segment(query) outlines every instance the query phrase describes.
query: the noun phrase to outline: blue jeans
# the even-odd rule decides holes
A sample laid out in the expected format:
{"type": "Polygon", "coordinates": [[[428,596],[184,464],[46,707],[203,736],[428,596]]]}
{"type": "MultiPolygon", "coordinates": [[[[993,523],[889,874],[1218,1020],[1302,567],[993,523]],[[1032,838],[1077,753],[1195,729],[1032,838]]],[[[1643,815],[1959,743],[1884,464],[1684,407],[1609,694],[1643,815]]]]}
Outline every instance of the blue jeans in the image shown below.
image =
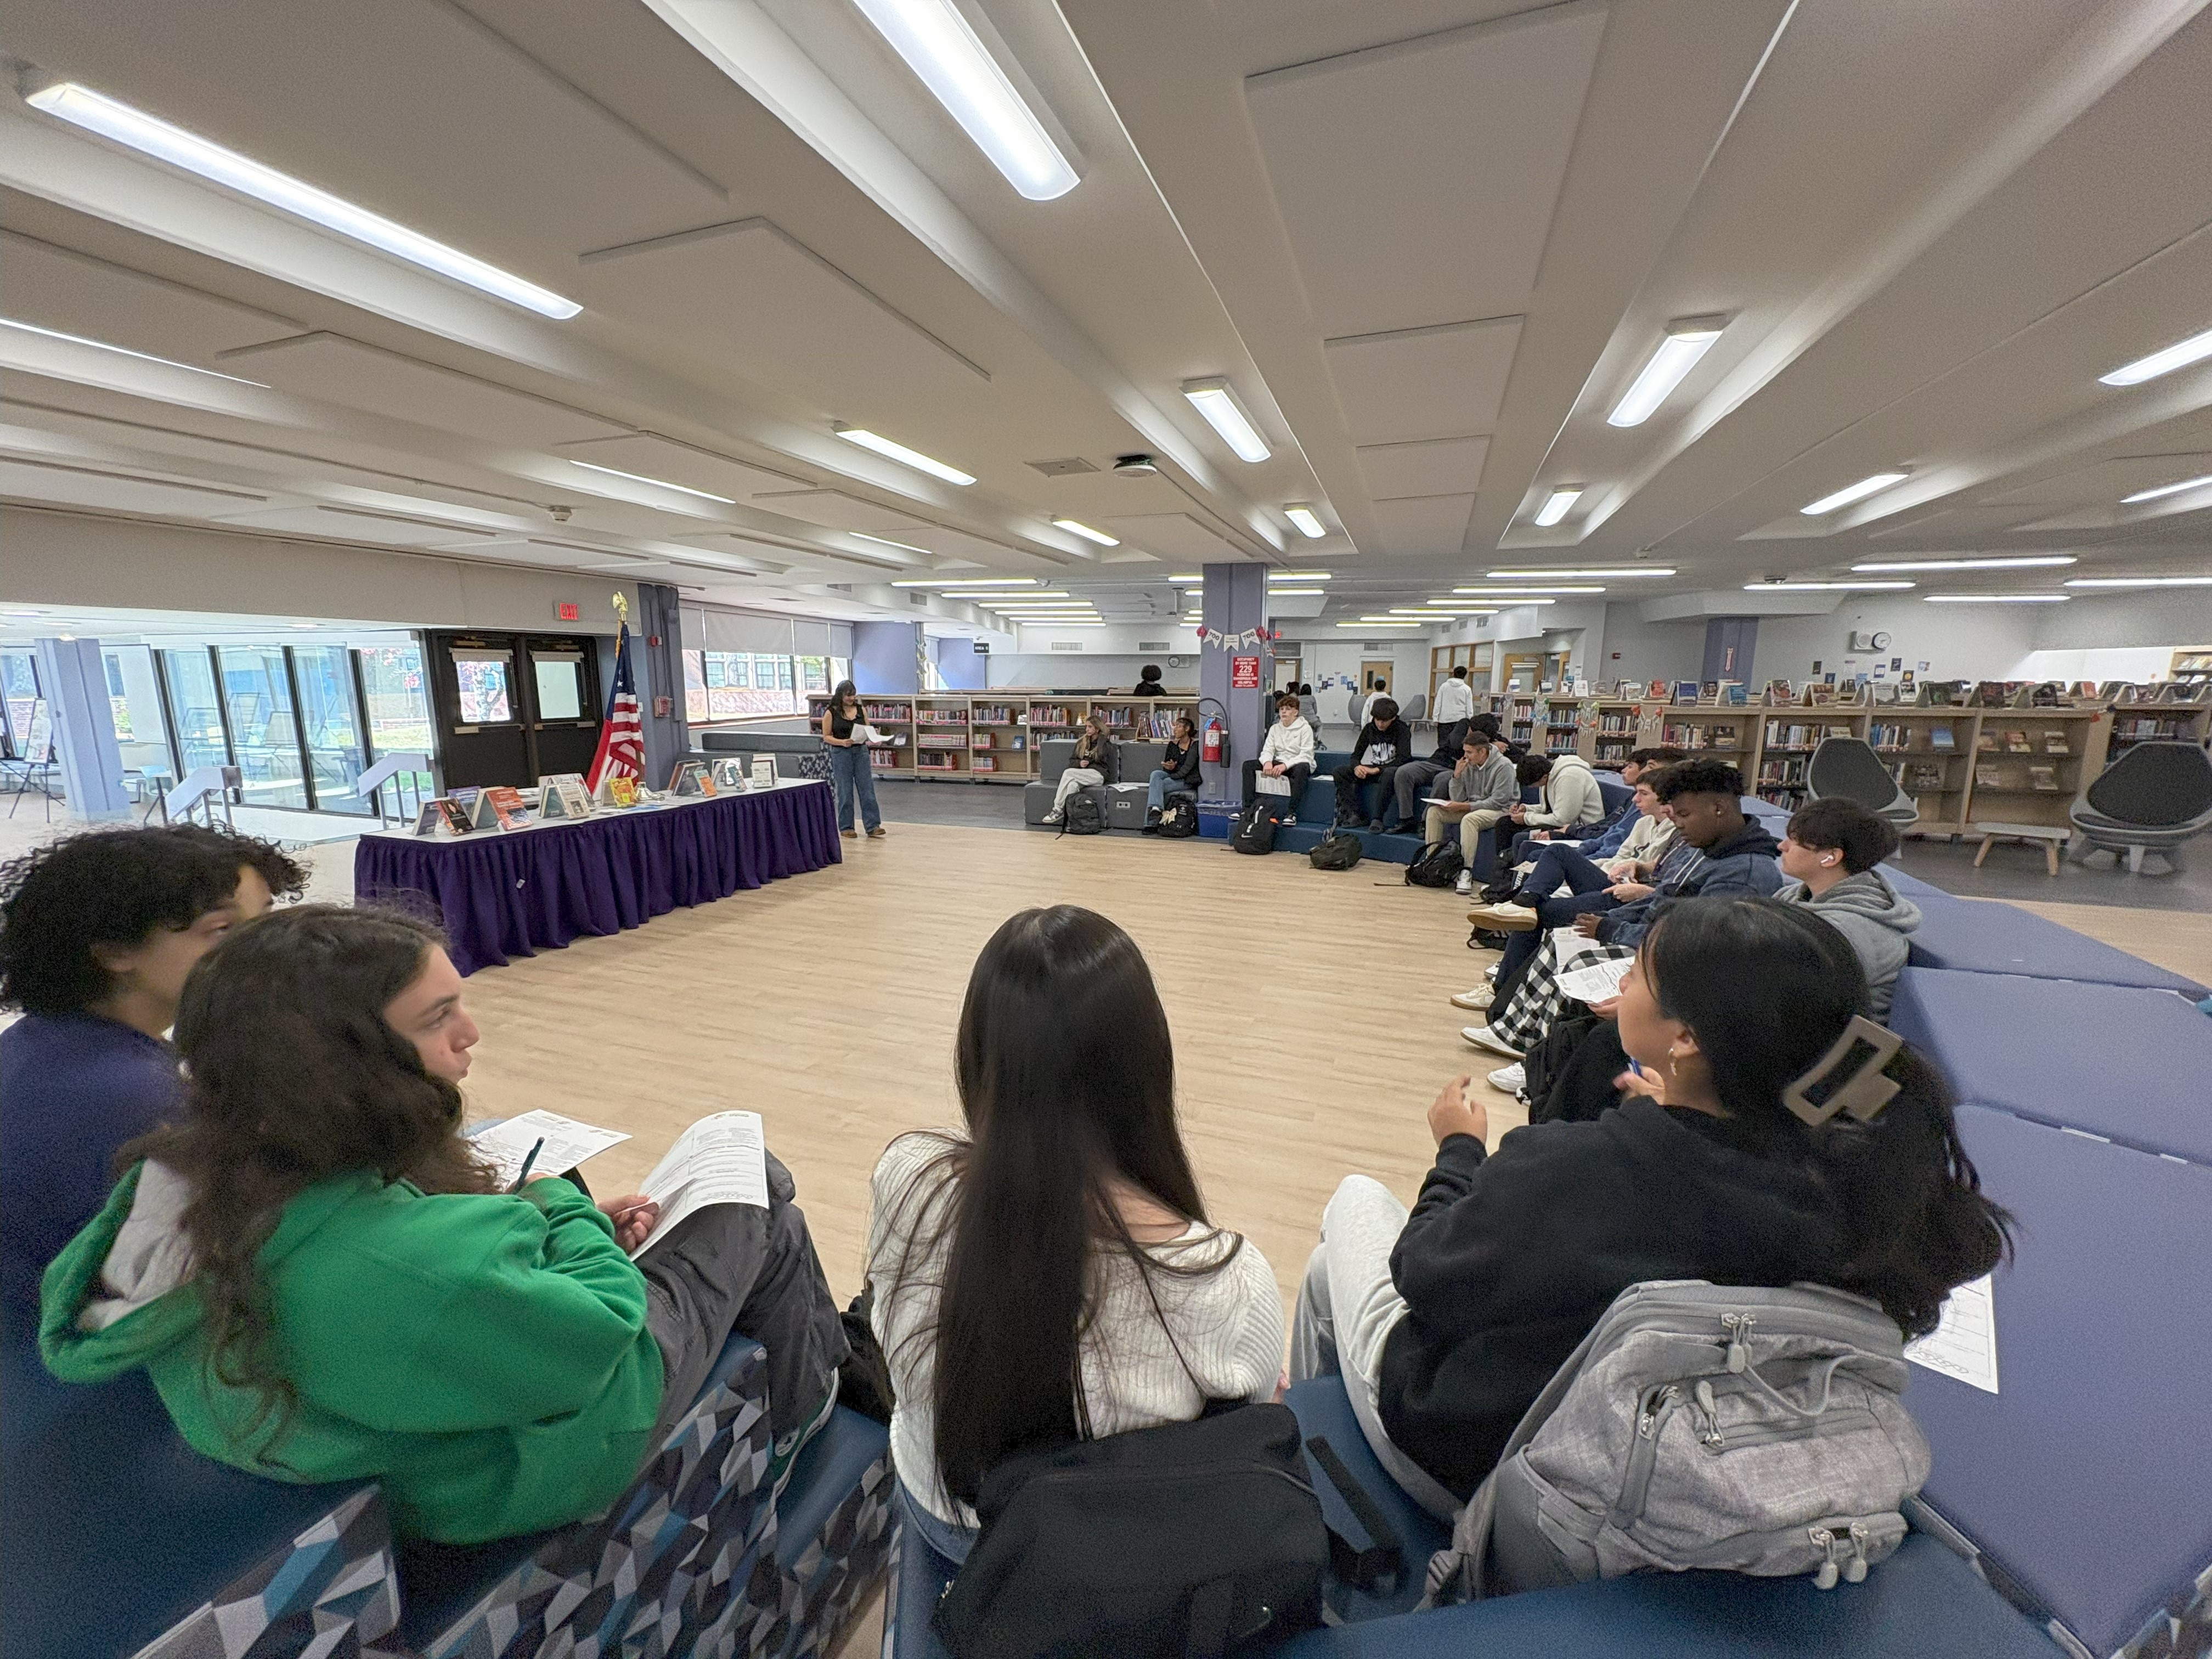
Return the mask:
{"type": "Polygon", "coordinates": [[[1539,850],[1534,869],[1521,882],[1517,902],[1532,905],[1553,895],[1564,883],[1572,895],[1583,895],[1602,891],[1614,882],[1597,863],[1576,849],[1558,844],[1534,843],[1539,850]]]}
{"type": "Polygon", "coordinates": [[[1496,982],[1502,985],[1510,983],[1541,945],[1546,933],[1553,928],[1571,926],[1576,916],[1583,914],[1600,914],[1616,907],[1620,902],[1601,889],[1565,898],[1546,897],[1534,903],[1540,924],[1536,928],[1511,934],[1504,951],[1496,982]]]}
{"type": "Polygon", "coordinates": [[[1165,795],[1172,791],[1196,794],[1196,785],[1183,782],[1164,770],[1155,769],[1150,775],[1148,784],[1147,811],[1155,817],[1163,811],[1165,795]]]}
{"type": "Polygon", "coordinates": [[[848,747],[829,747],[836,797],[838,827],[842,831],[854,829],[854,804],[856,795],[865,827],[872,831],[880,825],[881,816],[875,792],[872,765],[867,747],[855,744],[848,747]]]}
{"type": "Polygon", "coordinates": [[[964,1563],[978,1535],[978,1531],[950,1523],[934,1516],[914,1497],[902,1479],[897,1482],[900,1504],[900,1524],[938,1556],[947,1568],[956,1569],[964,1563]]]}

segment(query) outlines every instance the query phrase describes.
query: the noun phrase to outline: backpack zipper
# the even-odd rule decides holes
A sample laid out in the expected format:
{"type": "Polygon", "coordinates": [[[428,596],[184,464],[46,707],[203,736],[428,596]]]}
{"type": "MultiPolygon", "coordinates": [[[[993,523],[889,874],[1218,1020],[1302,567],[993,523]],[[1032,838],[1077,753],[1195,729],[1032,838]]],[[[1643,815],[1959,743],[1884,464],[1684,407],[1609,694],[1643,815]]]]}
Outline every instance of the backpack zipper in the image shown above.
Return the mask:
{"type": "Polygon", "coordinates": [[[1681,1390],[1674,1384],[1666,1384],[1652,1391],[1642,1402],[1636,1425],[1637,1441],[1631,1453],[1621,1492],[1607,1523],[1622,1531],[1640,1516],[1654,1473],[1659,1437],[1667,1421],[1682,1402],[1681,1390]]]}

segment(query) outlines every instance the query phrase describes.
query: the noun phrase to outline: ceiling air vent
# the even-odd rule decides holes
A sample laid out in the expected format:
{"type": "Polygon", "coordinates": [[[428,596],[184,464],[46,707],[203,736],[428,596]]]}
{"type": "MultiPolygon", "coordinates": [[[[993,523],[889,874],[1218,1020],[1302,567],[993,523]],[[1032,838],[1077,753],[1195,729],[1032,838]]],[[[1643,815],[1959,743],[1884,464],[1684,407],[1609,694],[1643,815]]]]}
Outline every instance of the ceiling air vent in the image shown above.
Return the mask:
{"type": "Polygon", "coordinates": [[[1170,648],[1171,641],[1149,641],[1139,642],[1137,649],[1140,652],[1156,652],[1165,651],[1170,648]]]}
{"type": "Polygon", "coordinates": [[[917,608],[926,607],[930,596],[925,592],[918,591],[909,591],[907,596],[911,606],[917,608]]]}
{"type": "Polygon", "coordinates": [[[1052,652],[1080,652],[1085,648],[1081,641],[1055,641],[1050,642],[1049,648],[1052,652]]]}
{"type": "Polygon", "coordinates": [[[1054,477],[1095,473],[1099,470],[1095,465],[1079,457],[1072,457],[1027,463],[1031,468],[1045,477],[1054,477]]]}

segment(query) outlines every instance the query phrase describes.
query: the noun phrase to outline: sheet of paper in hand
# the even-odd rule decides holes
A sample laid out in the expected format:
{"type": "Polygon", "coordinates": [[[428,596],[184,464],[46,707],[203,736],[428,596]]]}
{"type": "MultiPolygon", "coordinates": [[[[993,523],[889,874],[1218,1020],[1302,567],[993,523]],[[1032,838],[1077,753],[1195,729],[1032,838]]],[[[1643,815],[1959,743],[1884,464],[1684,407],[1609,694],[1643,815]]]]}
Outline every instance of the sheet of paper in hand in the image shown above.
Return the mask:
{"type": "Polygon", "coordinates": [[[1291,793],[1289,778],[1283,776],[1258,774],[1255,779],[1255,793],[1265,795],[1286,797],[1291,793]]]}
{"type": "Polygon", "coordinates": [[[1636,962],[1633,956],[1595,961],[1558,975],[1555,984],[1565,995],[1589,1003],[1605,1002],[1620,994],[1620,988],[1636,962]]]}
{"type": "Polygon", "coordinates": [[[716,1203],[749,1204],[766,1209],[769,1204],[763,1121],[757,1113],[732,1110],[702,1118],[686,1129],[642,1183],[641,1192],[660,1205],[660,1214],[652,1236],[631,1255],[634,1259],[696,1211],[716,1203]]]}
{"type": "Polygon", "coordinates": [[[628,1134],[589,1125],[549,1110],[537,1109],[514,1115],[472,1136],[472,1148],[495,1164],[505,1182],[511,1184],[518,1176],[533,1146],[542,1136],[544,1143],[532,1167],[532,1173],[558,1174],[576,1167],[590,1158],[631,1137],[628,1134]]]}

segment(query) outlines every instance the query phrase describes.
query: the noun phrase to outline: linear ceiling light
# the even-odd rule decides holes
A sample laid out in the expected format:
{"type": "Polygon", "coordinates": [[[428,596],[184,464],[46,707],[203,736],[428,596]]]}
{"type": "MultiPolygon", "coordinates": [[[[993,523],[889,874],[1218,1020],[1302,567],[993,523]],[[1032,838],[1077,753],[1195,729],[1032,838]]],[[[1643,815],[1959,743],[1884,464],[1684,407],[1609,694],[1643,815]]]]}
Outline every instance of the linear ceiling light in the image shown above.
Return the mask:
{"type": "Polygon", "coordinates": [[[2185,492],[2212,484],[2212,473],[2199,477],[2139,491],[2122,498],[2122,504],[2136,504],[2185,492]]]}
{"type": "MultiPolygon", "coordinates": [[[[1036,586],[1036,578],[994,578],[991,579],[955,579],[907,580],[894,581],[890,586],[900,588],[969,588],[1032,587],[1036,586]]],[[[880,538],[860,536],[863,540],[881,541],[880,538]]],[[[904,546],[908,544],[886,542],[888,545],[904,546]]]]}
{"type": "Polygon", "coordinates": [[[1184,381],[1181,388],[1185,397],[1240,459],[1250,464],[1267,459],[1271,452],[1225,378],[1215,377],[1184,381]]]}
{"type": "Polygon", "coordinates": [[[1534,516],[1533,523],[1539,527],[1551,527],[1560,522],[1584,491],[1582,485],[1564,485],[1554,488],[1534,516]]]}
{"type": "Polygon", "coordinates": [[[1195,574],[1172,574],[1167,579],[1170,583],[1180,584],[1200,584],[1203,580],[1202,575],[1195,574]]]}
{"type": "Polygon", "coordinates": [[[1389,607],[1389,615],[1395,617],[1409,617],[1436,619],[1455,620],[1463,613],[1450,610],[1418,607],[1389,607]]]}
{"type": "Polygon", "coordinates": [[[1322,538],[1328,533],[1327,528],[1310,506],[1304,503],[1290,503],[1285,507],[1285,514],[1295,528],[1309,538],[1322,538]]]}
{"type": "Polygon", "coordinates": [[[1051,521],[1055,526],[1102,546],[1114,547],[1121,545],[1119,539],[1071,518],[1055,517],[1051,521]]]}
{"type": "Polygon", "coordinates": [[[737,505],[733,499],[674,483],[599,465],[571,460],[570,465],[591,471],[725,504],[737,505]]]}
{"type": "Polygon", "coordinates": [[[1817,516],[1865,498],[1904,480],[1909,475],[1902,470],[1876,473],[1811,502],[1799,509],[1802,515],[1817,516]]]}
{"type": "Polygon", "coordinates": [[[2099,378],[2102,384],[2118,386],[2140,384],[2212,356],[2212,330],[2208,330],[2161,350],[2118,368],[2099,378]]]}
{"type": "Polygon", "coordinates": [[[1790,581],[1745,583],[1743,591],[1753,592],[1778,591],[1896,591],[1913,588],[1917,584],[1909,580],[1877,580],[1790,581]]]}
{"type": "Polygon", "coordinates": [[[2073,565],[2078,562],[2075,555],[2039,555],[2006,557],[1882,562],[1856,563],[1850,568],[1860,573],[1937,571],[2049,567],[2073,565]]]}
{"type": "Polygon", "coordinates": [[[2041,604],[2066,602],[2070,596],[2059,593],[1985,594],[1923,594],[1923,602],[1951,604],[2041,604]]]}
{"type": "Polygon", "coordinates": [[[2191,576],[2078,578],[2069,579],[2063,586],[2076,588],[2137,588],[2160,586],[2212,586],[2212,575],[2190,575],[2191,576]]]}
{"type": "Polygon", "coordinates": [[[1522,595],[1548,594],[1601,594],[1607,590],[1601,585],[1522,585],[1516,584],[1502,586],[1458,586],[1452,590],[1455,595],[1473,595],[1502,599],[1522,595]]]}
{"type": "Polygon", "coordinates": [[[266,389],[266,384],[190,365],[86,337],[44,328],[12,319],[0,319],[2,327],[95,349],[100,350],[231,382],[266,389]]]}
{"type": "Polygon", "coordinates": [[[1370,617],[1357,621],[1340,622],[1335,624],[1338,629],[1369,630],[1379,629],[1418,629],[1425,625],[1421,622],[1411,619],[1373,618],[1370,617]]]}
{"type": "Polygon", "coordinates": [[[840,438],[956,485],[972,485],[976,478],[957,469],[865,428],[852,427],[841,422],[834,424],[832,430],[840,438]]]}
{"type": "Polygon", "coordinates": [[[886,538],[854,532],[847,532],[856,538],[933,557],[937,556],[933,550],[886,538]]]}
{"type": "Polygon", "coordinates": [[[1548,579],[1573,580],[1615,578],[1667,578],[1677,574],[1676,569],[1671,567],[1637,566],[1562,569],[1495,569],[1486,573],[1490,580],[1529,580],[1541,581],[1548,579]]]}
{"type": "Polygon", "coordinates": [[[1270,597],[1324,597],[1328,590],[1321,587],[1285,586],[1271,586],[1269,590],[1270,597]]]}
{"type": "Polygon", "coordinates": [[[1607,417],[1607,423],[1617,428],[1633,428],[1648,419],[1710,349],[1726,325],[1726,317],[1701,317],[1680,319],[1668,325],[1663,340],[1607,417]]]}
{"type": "Polygon", "coordinates": [[[1324,582],[1332,580],[1332,572],[1312,570],[1304,571],[1271,570],[1267,574],[1269,583],[1287,582],[1324,582]]]}
{"type": "Polygon", "coordinates": [[[579,314],[580,304],[382,216],[79,84],[65,82],[33,93],[26,100],[32,106],[366,245],[549,318],[564,319],[579,314]]]}
{"type": "Polygon", "coordinates": [[[1080,176],[958,9],[948,0],[854,0],[856,5],[1019,194],[1032,201],[1053,200],[1075,188],[1080,176]]]}

